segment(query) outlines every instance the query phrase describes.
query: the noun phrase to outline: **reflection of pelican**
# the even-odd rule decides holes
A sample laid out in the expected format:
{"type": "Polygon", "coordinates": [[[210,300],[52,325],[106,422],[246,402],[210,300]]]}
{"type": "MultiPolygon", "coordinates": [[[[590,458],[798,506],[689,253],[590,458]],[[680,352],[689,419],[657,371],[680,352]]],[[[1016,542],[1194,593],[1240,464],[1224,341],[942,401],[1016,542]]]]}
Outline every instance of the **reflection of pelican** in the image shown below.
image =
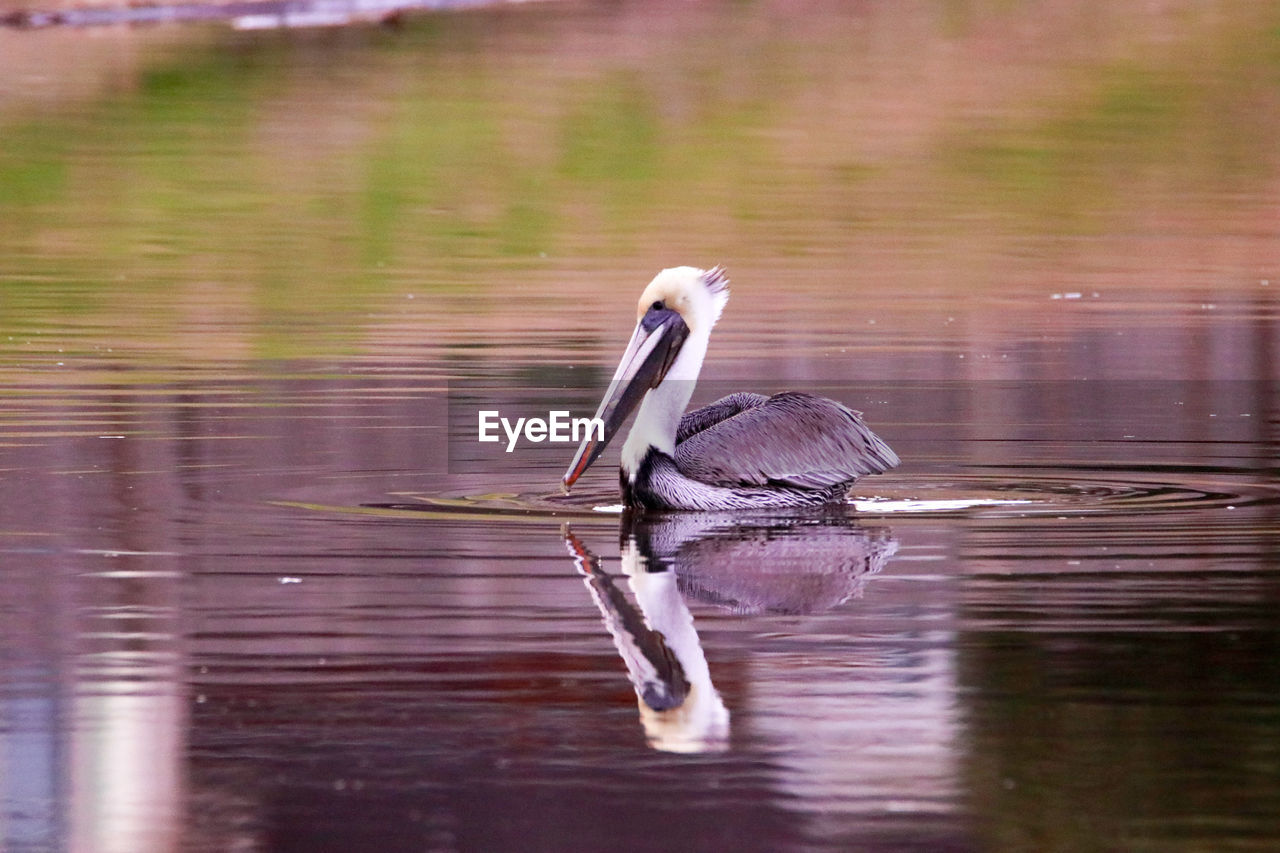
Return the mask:
{"type": "Polygon", "coordinates": [[[868,576],[879,572],[898,544],[888,531],[864,529],[845,516],[811,519],[755,519],[745,525],[722,515],[641,517],[628,514],[623,522],[620,563],[639,607],[633,606],[592,554],[566,528],[565,541],[597,604],[635,688],[642,722],[651,745],[661,750],[685,752],[719,750],[727,747],[729,714],[712,683],[710,671],[685,600],[686,596],[742,612],[809,613],[828,609],[859,593],[868,576]]]}
{"type": "Polygon", "coordinates": [[[682,752],[716,751],[726,749],[730,716],[711,681],[710,672],[692,618],[676,586],[675,573],[650,565],[632,538],[622,544],[622,567],[640,609],[636,610],[591,553],[566,529],[566,544],[584,576],[636,690],[641,717],[650,745],[663,751],[682,752]]]}
{"type": "Polygon", "coordinates": [[[894,452],[865,426],[860,414],[826,398],[791,391],[770,397],[748,393],[733,394],[703,408],[684,414],[707,349],[710,333],[728,299],[728,281],[720,267],[708,271],[683,266],[662,271],[645,289],[639,301],[637,326],[596,416],[604,422],[603,437],[589,431],[562,480],[566,491],[596,459],[637,404],[640,410],[621,454],[621,485],[625,504],[652,508],[708,510],[815,505],[840,501],[858,476],[890,470],[900,462],[894,452]]]}
{"type": "Polygon", "coordinates": [[[827,610],[859,594],[870,576],[878,573],[897,549],[898,542],[885,528],[865,528],[842,514],[814,517],[737,520],[718,514],[670,515],[655,523],[634,522],[630,532],[652,564],[675,571],[684,596],[743,613],[805,614],[827,610]]]}

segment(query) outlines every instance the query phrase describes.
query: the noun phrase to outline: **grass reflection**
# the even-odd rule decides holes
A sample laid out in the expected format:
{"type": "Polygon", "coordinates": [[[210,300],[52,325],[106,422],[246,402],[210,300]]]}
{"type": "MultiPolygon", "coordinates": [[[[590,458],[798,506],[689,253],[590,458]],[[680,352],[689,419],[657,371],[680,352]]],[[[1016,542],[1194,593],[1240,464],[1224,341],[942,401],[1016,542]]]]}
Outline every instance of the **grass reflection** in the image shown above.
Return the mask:
{"type": "Polygon", "coordinates": [[[997,255],[1022,235],[1115,232],[1152,206],[1213,220],[1230,192],[1262,193],[1275,175],[1280,40],[1275,5],[1238,2],[1210,14],[1184,9],[1176,17],[1113,11],[1133,28],[1095,48],[1089,27],[1009,31],[1007,67],[956,83],[990,47],[986,28],[1037,13],[1018,4],[943,4],[891,19],[835,7],[784,21],[753,5],[655,14],[587,7],[423,17],[397,32],[366,30],[317,34],[203,34],[189,46],[148,48],[136,71],[88,106],[7,118],[0,158],[0,286],[10,307],[55,330],[69,313],[89,312],[121,347],[207,357],[291,358],[360,350],[353,320],[413,291],[447,301],[499,293],[505,296],[467,309],[506,317],[523,278],[569,268],[652,267],[694,255],[789,268],[841,291],[849,285],[839,271],[905,234],[927,234],[931,244],[895,281],[945,281],[959,293],[995,287],[984,268],[957,272],[948,257],[978,248],[997,255]]]}
{"type": "Polygon", "coordinates": [[[1212,44],[1189,44],[1175,59],[1145,64],[1127,63],[1090,72],[1085,96],[1061,105],[1050,117],[1030,122],[1019,115],[998,123],[971,127],[945,142],[952,171],[972,184],[966,198],[976,200],[996,213],[1034,228],[1102,230],[1112,223],[1116,207],[1134,195],[1135,184],[1150,180],[1177,185],[1187,195],[1235,190],[1245,192],[1275,171],[1274,158],[1264,153],[1273,117],[1265,105],[1280,78],[1280,27],[1242,33],[1234,30],[1214,37],[1212,44]]]}

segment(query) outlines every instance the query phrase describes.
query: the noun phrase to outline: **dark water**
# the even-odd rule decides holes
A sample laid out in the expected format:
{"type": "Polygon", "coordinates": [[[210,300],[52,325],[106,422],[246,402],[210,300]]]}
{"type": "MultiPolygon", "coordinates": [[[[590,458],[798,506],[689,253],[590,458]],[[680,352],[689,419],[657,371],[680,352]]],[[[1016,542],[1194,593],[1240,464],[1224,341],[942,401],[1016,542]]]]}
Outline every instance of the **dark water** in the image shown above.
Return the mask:
{"type": "Polygon", "coordinates": [[[0,34],[11,87],[0,91],[0,845],[4,850],[1271,850],[1280,845],[1280,221],[1280,8],[1275,4],[998,4],[559,6],[410,19],[401,30],[239,35],[212,29],[0,34]],[[860,482],[848,508],[792,515],[623,517],[616,509],[614,448],[566,499],[557,488],[572,446],[480,447],[463,428],[486,397],[526,412],[594,409],[630,330],[634,297],[661,266],[727,265],[734,295],[712,340],[699,400],[731,390],[817,389],[858,408],[904,460],[897,472],[860,482]]]}

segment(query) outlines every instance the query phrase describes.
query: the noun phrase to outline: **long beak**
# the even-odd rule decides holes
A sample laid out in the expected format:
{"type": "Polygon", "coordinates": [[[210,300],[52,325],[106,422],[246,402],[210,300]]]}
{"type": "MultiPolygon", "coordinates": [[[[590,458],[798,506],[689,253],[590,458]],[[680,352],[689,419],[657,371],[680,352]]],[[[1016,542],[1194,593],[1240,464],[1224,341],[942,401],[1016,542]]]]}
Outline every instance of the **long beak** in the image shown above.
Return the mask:
{"type": "Polygon", "coordinates": [[[583,440],[562,480],[562,488],[566,492],[600,455],[625,421],[650,389],[657,387],[667,373],[690,331],[679,314],[669,309],[649,311],[637,325],[608,389],[595,414],[604,423],[603,436],[599,438],[592,429],[583,440]]]}

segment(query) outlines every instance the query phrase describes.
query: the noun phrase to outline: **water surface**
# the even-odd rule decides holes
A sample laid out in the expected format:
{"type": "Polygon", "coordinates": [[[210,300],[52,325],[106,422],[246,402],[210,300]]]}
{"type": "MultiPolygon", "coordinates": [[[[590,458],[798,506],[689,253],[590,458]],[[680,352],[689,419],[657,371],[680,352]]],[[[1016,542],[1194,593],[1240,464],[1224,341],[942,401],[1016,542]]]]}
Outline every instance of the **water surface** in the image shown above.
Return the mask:
{"type": "Polygon", "coordinates": [[[409,19],[401,29],[241,34],[212,28],[0,33],[10,86],[0,94],[0,847],[17,851],[554,849],[1265,850],[1280,844],[1280,556],[1279,221],[1280,7],[1273,3],[1127,5],[1063,3],[648,7],[560,4],[409,19]],[[529,410],[593,411],[632,326],[634,297],[659,267],[726,264],[734,286],[697,394],[809,388],[856,406],[904,460],[900,470],[859,483],[849,507],[783,516],[629,518],[616,511],[615,449],[565,498],[557,485],[573,449],[542,446],[509,454],[469,445],[456,411],[486,396],[529,410]]]}

